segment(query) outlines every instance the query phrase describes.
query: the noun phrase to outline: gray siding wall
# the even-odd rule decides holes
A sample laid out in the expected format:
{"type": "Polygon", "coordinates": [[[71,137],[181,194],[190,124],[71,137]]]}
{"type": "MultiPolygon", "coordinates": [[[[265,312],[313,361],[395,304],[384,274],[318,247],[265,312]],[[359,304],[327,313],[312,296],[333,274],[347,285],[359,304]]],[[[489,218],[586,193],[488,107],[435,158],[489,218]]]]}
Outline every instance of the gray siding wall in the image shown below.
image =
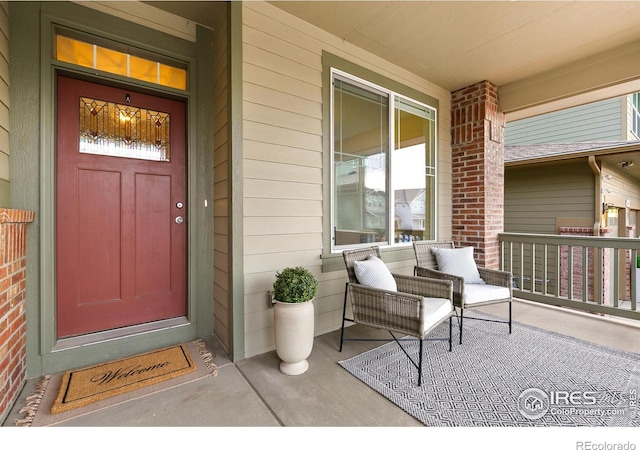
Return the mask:
{"type": "Polygon", "coordinates": [[[505,130],[505,139],[506,145],[525,145],[547,143],[562,143],[615,140],[627,140],[626,125],[628,118],[622,112],[626,110],[627,96],[610,99],[598,102],[538,116],[507,123],[505,130]]]}
{"type": "Polygon", "coordinates": [[[587,220],[594,217],[594,174],[585,159],[581,162],[561,163],[554,165],[519,166],[505,168],[505,232],[557,234],[556,221],[560,219],[569,219],[573,218],[587,220]]]}
{"type": "Polygon", "coordinates": [[[3,0],[0,4],[0,207],[4,208],[11,207],[10,196],[10,184],[9,161],[10,150],[9,143],[9,111],[10,107],[9,94],[9,41],[8,2],[3,0]]]}

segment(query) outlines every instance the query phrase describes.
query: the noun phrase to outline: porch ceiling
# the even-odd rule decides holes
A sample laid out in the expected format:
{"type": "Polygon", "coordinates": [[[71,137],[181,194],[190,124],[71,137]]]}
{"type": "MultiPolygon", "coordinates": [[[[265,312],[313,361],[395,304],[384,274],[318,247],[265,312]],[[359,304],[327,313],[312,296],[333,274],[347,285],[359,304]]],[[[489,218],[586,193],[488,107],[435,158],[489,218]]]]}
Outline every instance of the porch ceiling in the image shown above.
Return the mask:
{"type": "Polygon", "coordinates": [[[497,86],[502,86],[600,54],[640,39],[640,2],[631,1],[359,1],[270,1],[273,5],[376,55],[453,91],[483,80],[489,80],[497,86]]]}
{"type": "MultiPolygon", "coordinates": [[[[272,5],[371,53],[391,62],[450,91],[456,90],[487,79],[500,88],[500,104],[509,121],[639,91],[640,83],[640,1],[528,1],[399,0],[395,1],[362,0],[298,1],[292,0],[266,1],[272,5]]],[[[225,7],[226,1],[162,1],[144,2],[210,27],[215,27],[218,10],[225,7]]]]}

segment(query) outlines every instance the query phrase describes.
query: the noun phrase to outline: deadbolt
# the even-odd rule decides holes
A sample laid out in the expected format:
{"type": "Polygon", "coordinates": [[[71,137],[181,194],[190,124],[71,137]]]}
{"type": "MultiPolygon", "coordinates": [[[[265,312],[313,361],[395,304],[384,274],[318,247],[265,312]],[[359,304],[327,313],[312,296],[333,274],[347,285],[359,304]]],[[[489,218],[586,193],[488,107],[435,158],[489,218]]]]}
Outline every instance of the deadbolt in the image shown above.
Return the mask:
{"type": "Polygon", "coordinates": [[[178,209],[182,209],[184,205],[183,204],[182,202],[178,202],[177,201],[176,206],[178,209]]]}

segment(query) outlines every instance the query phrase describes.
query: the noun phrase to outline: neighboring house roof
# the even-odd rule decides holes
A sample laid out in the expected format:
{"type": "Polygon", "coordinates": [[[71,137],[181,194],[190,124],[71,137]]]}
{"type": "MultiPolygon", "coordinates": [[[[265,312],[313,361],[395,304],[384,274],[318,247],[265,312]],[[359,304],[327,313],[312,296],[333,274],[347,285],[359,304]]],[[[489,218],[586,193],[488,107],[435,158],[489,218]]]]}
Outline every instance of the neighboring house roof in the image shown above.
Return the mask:
{"type": "Polygon", "coordinates": [[[582,142],[574,143],[569,143],[522,145],[505,146],[505,154],[504,156],[505,166],[509,166],[557,160],[561,160],[579,158],[587,156],[607,155],[611,154],[635,152],[640,151],[640,140],[633,140],[631,141],[582,142]]]}

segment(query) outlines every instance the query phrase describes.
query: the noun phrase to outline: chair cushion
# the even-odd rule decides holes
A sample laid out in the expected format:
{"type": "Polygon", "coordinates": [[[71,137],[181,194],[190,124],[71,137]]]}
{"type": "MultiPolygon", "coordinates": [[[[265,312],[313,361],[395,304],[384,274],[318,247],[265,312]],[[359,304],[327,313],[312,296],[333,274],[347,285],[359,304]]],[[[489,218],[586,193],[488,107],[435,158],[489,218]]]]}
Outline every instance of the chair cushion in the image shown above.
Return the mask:
{"type": "Polygon", "coordinates": [[[423,335],[434,325],[447,316],[452,312],[452,305],[450,300],[442,298],[437,298],[425,297],[423,300],[425,304],[423,321],[421,324],[421,334],[423,335]]]}
{"type": "Polygon", "coordinates": [[[509,288],[487,284],[465,284],[463,302],[468,305],[478,304],[479,303],[510,298],[510,292],[509,288]]]}
{"type": "Polygon", "coordinates": [[[392,274],[381,259],[372,255],[366,260],[354,262],[354,271],[359,283],[365,286],[392,291],[397,291],[397,284],[392,274]]]}
{"type": "Polygon", "coordinates": [[[454,249],[436,248],[431,249],[435,256],[439,270],[446,273],[462,277],[464,278],[466,284],[484,284],[476,265],[473,255],[474,247],[463,247],[454,249]]]}

